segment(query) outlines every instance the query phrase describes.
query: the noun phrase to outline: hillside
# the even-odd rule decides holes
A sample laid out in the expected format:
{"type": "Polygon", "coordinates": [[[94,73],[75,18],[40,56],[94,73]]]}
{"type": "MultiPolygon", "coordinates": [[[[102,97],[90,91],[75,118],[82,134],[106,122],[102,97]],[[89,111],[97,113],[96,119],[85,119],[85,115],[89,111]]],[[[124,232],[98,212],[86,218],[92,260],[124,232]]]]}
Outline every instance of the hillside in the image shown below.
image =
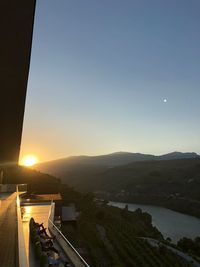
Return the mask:
{"type": "Polygon", "coordinates": [[[95,190],[101,190],[114,191],[127,190],[127,191],[150,194],[153,190],[154,193],[167,194],[172,194],[177,192],[181,194],[190,196],[194,198],[198,199],[200,196],[199,194],[194,194],[194,190],[196,189],[196,185],[200,182],[200,159],[182,159],[178,160],[158,161],[138,162],[129,164],[108,169],[100,173],[94,177],[90,177],[88,176],[86,180],[88,188],[95,190]],[[192,191],[190,195],[190,190],[192,191]]]}
{"type": "MultiPolygon", "coordinates": [[[[196,199],[199,199],[198,189],[195,184],[199,183],[200,175],[200,158],[195,158],[193,159],[158,160],[133,162],[122,166],[110,167],[91,164],[71,164],[62,165],[61,169],[55,169],[54,172],[61,178],[63,182],[75,187],[80,190],[85,191],[95,191],[100,190],[118,192],[122,190],[126,190],[137,193],[148,193],[150,189],[156,194],[160,192],[160,194],[168,194],[179,193],[185,195],[191,196],[196,199]],[[191,194],[189,193],[191,188],[191,194]]],[[[163,156],[161,157],[165,158],[168,156],[163,156]]],[[[41,169],[42,165],[40,165],[41,169]]]]}
{"type": "Polygon", "coordinates": [[[118,152],[106,155],[94,156],[77,156],[65,158],[47,162],[42,163],[35,166],[36,169],[59,176],[63,176],[64,172],[67,172],[74,168],[81,167],[86,166],[84,167],[90,166],[90,168],[109,167],[121,166],[127,164],[134,162],[144,161],[165,160],[185,159],[196,158],[200,156],[193,152],[184,153],[178,152],[174,152],[158,156],[147,154],[136,153],[124,152],[118,152]]]}
{"type": "Polygon", "coordinates": [[[60,180],[50,175],[39,172],[26,167],[18,166],[11,166],[13,167],[8,167],[2,168],[3,172],[3,184],[28,184],[28,190],[31,194],[32,192],[39,193],[54,193],[59,192],[60,188],[60,180]]]}
{"type": "MultiPolygon", "coordinates": [[[[70,157],[66,158],[43,163],[35,165],[34,168],[37,170],[54,175],[62,180],[63,183],[68,183],[69,185],[77,187],[78,189],[89,190],[98,190],[103,187],[98,184],[98,177],[103,173],[111,171],[115,172],[115,168],[120,167],[123,169],[123,164],[126,169],[126,165],[136,162],[148,162],[172,160],[181,159],[191,159],[200,158],[200,156],[195,153],[187,153],[175,152],[159,156],[150,155],[138,153],[120,152],[110,154],[98,156],[82,156],[70,157]],[[93,187],[94,178],[100,188],[93,187]]],[[[121,182],[118,184],[121,188],[121,182]]],[[[120,171],[120,169],[116,169],[116,171],[120,171]]],[[[107,187],[107,183],[105,183],[106,189],[107,187]]]]}
{"type": "Polygon", "coordinates": [[[118,208],[108,206],[104,203],[95,202],[92,194],[82,194],[66,187],[62,188],[63,203],[67,205],[69,203],[74,202],[80,213],[76,227],[68,224],[63,224],[62,231],[69,239],[91,266],[100,267],[150,267],[191,266],[176,255],[167,250],[161,245],[157,248],[150,246],[148,242],[141,237],[150,237],[164,242],[162,235],[152,224],[152,217],[147,213],[143,212],[139,209],[134,212],[129,212],[127,207],[122,210],[118,208]]]}
{"type": "Polygon", "coordinates": [[[60,170],[59,175],[63,183],[66,183],[80,191],[87,192],[94,192],[98,197],[105,198],[110,200],[150,204],[158,205],[166,207],[185,213],[200,217],[200,158],[195,158],[193,159],[158,160],[134,162],[121,166],[110,167],[97,165],[82,164],[72,165],[60,170]]]}

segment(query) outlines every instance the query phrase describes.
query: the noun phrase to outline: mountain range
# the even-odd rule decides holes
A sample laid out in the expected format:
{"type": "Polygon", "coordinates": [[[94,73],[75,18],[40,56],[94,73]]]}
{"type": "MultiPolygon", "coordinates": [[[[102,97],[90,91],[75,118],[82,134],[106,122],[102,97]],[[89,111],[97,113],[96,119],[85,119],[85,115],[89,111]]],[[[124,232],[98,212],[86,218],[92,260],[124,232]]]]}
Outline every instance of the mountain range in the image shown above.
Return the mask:
{"type": "Polygon", "coordinates": [[[195,158],[200,157],[197,153],[193,152],[173,152],[166,154],[160,155],[158,156],[150,154],[135,153],[129,152],[115,152],[113,153],[104,155],[92,156],[80,155],[82,156],[72,156],[60,159],[50,161],[37,164],[39,166],[51,164],[66,163],[64,162],[79,163],[93,164],[102,165],[110,165],[114,166],[121,165],[136,161],[157,160],[167,160],[180,159],[184,159],[195,158]]]}
{"type": "Polygon", "coordinates": [[[180,152],[174,152],[158,156],[153,155],[149,154],[136,153],[126,152],[117,152],[105,155],[93,156],[73,156],[56,160],[46,162],[42,163],[36,165],[36,169],[42,169],[40,170],[55,168],[63,168],[64,166],[77,164],[98,165],[107,166],[111,167],[123,165],[133,162],[143,161],[164,160],[185,159],[200,158],[200,157],[197,153],[193,152],[188,152],[184,153],[180,152]]]}
{"type": "Polygon", "coordinates": [[[93,183],[95,179],[109,170],[117,169],[115,172],[119,171],[118,167],[123,167],[123,170],[127,166],[134,163],[143,162],[143,164],[141,164],[142,168],[145,168],[145,162],[161,162],[178,160],[185,159],[189,160],[192,159],[200,159],[199,155],[193,152],[184,153],[180,152],[174,152],[158,156],[147,154],[138,153],[122,152],[118,152],[106,155],[94,156],[75,156],[56,160],[42,163],[36,165],[33,167],[37,170],[54,175],[61,179],[63,182],[75,187],[81,184],[88,184],[89,181],[93,183]]]}

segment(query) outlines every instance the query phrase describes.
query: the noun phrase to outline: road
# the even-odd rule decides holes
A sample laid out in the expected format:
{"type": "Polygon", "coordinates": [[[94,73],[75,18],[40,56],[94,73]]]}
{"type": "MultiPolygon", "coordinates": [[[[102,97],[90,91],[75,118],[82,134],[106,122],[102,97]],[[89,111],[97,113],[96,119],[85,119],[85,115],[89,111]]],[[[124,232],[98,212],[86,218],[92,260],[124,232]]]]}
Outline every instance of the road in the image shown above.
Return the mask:
{"type": "Polygon", "coordinates": [[[149,244],[155,247],[159,247],[161,245],[171,251],[187,261],[187,262],[191,263],[194,267],[200,267],[200,263],[198,262],[190,256],[185,253],[184,253],[181,251],[165,244],[157,240],[151,238],[147,238],[143,237],[145,238],[141,238],[146,240],[150,243],[149,244]]]}

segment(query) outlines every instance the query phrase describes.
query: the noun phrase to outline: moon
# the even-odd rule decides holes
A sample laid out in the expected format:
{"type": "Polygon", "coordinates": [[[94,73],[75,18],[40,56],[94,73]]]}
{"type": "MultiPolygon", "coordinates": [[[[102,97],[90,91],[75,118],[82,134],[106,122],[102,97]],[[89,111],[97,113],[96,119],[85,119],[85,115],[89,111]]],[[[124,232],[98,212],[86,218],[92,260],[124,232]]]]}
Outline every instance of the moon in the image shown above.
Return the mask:
{"type": "Polygon", "coordinates": [[[167,103],[167,99],[166,98],[162,100],[164,101],[162,102],[167,103]]]}

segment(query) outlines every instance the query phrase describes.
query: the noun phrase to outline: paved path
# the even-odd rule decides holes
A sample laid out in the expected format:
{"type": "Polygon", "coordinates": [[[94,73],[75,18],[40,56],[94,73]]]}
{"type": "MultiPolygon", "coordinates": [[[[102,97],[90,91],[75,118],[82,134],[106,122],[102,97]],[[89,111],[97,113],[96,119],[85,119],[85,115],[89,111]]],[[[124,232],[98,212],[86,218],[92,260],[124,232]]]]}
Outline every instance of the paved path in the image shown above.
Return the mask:
{"type": "Polygon", "coordinates": [[[17,223],[16,197],[16,193],[13,193],[0,200],[0,266],[3,267],[13,267],[18,266],[18,254],[17,223]]]}

